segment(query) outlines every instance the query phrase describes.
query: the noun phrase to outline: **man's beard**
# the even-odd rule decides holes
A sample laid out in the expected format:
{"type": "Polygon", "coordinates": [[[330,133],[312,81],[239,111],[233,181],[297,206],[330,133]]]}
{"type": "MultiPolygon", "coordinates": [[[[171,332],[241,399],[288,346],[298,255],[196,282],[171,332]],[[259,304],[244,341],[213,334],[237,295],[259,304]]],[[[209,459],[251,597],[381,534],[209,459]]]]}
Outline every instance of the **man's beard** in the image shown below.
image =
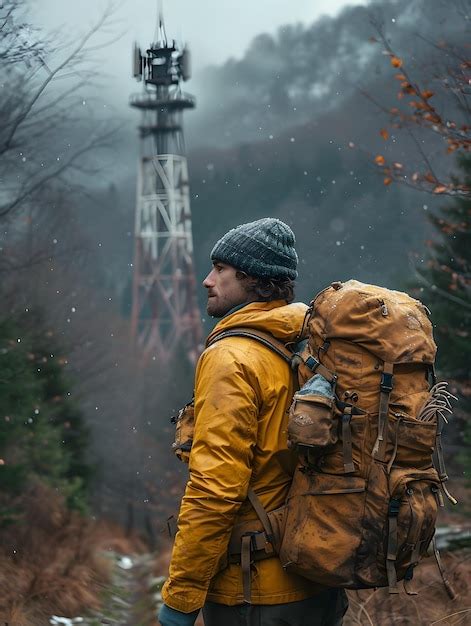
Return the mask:
{"type": "Polygon", "coordinates": [[[206,308],[208,315],[214,318],[220,318],[222,317],[235,306],[228,301],[218,302],[216,297],[208,297],[207,307],[206,308]]]}

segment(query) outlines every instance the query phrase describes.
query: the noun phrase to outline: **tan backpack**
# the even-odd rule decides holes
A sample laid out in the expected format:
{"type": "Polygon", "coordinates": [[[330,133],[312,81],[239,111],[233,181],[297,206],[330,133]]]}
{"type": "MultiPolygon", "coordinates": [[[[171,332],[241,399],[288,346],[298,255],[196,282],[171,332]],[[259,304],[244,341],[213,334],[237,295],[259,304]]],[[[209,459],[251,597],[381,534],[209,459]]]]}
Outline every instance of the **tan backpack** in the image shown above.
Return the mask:
{"type": "Polygon", "coordinates": [[[426,555],[434,536],[437,508],[442,505],[441,488],[455,502],[443,485],[447,478],[442,456],[441,425],[450,407],[445,383],[436,384],[434,369],[436,349],[427,310],[420,302],[403,293],[351,280],[345,283],[335,283],[319,294],[311,304],[307,325],[308,344],[303,355],[304,361],[314,373],[318,362],[330,372],[335,394],[331,410],[316,397],[302,394],[302,389],[295,396],[290,415],[290,440],[300,451],[301,461],[289,494],[280,558],[285,568],[328,586],[354,588],[389,586],[391,593],[397,593],[397,580],[409,581],[420,558],[426,555]]]}
{"type": "MultiPolygon", "coordinates": [[[[434,369],[436,349],[426,307],[406,294],[352,280],[345,283],[335,283],[318,294],[309,307],[300,336],[304,340],[297,352],[285,346],[269,335],[248,329],[231,329],[216,336],[211,343],[229,336],[245,336],[264,343],[290,363],[297,372],[300,387],[293,400],[288,427],[288,445],[299,450],[299,462],[285,506],[260,518],[263,524],[251,534],[258,535],[253,558],[266,558],[261,547],[268,541],[276,550],[284,568],[326,586],[356,589],[389,586],[390,593],[398,593],[397,582],[404,579],[406,591],[411,592],[409,583],[416,565],[432,548],[450,596],[454,594],[444,575],[433,538],[438,507],[443,505],[442,491],[455,503],[444,484],[447,479],[441,444],[441,427],[451,409],[446,383],[436,383],[434,369]]],[[[252,531],[243,528],[242,538],[252,531]]]]}

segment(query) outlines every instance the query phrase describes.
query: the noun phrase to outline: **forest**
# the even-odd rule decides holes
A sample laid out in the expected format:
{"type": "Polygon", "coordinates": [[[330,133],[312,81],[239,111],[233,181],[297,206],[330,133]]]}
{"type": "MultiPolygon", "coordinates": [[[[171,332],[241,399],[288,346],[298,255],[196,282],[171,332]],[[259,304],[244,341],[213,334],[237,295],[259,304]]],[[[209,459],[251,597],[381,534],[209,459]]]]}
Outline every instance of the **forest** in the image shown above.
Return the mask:
{"type": "MultiPolygon", "coordinates": [[[[94,54],[105,53],[117,34],[114,7],[110,4],[93,26],[73,38],[43,30],[29,19],[29,0],[5,0],[0,5],[0,184],[0,622],[14,626],[44,626],[48,624],[157,625],[155,617],[171,548],[166,519],[177,511],[188,473],[172,454],[173,428],[170,419],[192,397],[194,366],[179,355],[164,368],[154,361],[142,368],[130,338],[138,121],[136,112],[105,114],[99,84],[102,69],[94,54]]],[[[199,69],[187,88],[198,91],[197,109],[185,118],[197,282],[199,287],[210,266],[209,253],[215,241],[235,225],[268,216],[281,218],[295,231],[300,262],[296,299],[306,302],[332,281],[354,279],[412,293],[430,309],[438,350],[436,371],[460,400],[443,433],[450,488],[460,503],[441,511],[438,523],[445,567],[457,594],[450,600],[430,559],[424,560],[417,577],[420,595],[390,598],[385,590],[351,592],[346,625],[467,624],[471,618],[470,470],[471,409],[471,3],[467,0],[371,0],[368,4],[346,6],[335,17],[323,17],[310,24],[287,24],[274,33],[260,33],[239,58],[199,69]]],[[[215,324],[205,313],[205,289],[198,287],[198,300],[205,332],[215,324]]]]}

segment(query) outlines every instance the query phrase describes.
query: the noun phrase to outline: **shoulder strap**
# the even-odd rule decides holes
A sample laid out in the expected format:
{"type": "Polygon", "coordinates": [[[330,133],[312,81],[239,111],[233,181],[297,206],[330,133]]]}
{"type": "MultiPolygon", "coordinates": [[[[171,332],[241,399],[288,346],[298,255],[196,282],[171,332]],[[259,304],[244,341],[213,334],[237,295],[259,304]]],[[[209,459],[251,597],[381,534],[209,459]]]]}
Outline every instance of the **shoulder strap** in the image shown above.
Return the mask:
{"type": "Polygon", "coordinates": [[[321,374],[325,378],[333,385],[336,381],[336,376],[311,355],[306,359],[302,358],[297,352],[293,352],[271,334],[249,328],[240,327],[222,331],[207,341],[206,348],[212,345],[216,342],[227,337],[236,336],[251,338],[266,346],[282,358],[295,370],[301,365],[307,367],[310,372],[309,377],[317,373],[321,374]]]}
{"type": "Polygon", "coordinates": [[[257,341],[270,349],[284,359],[291,366],[294,355],[282,342],[278,340],[271,334],[249,328],[240,327],[238,328],[233,328],[228,330],[222,331],[210,339],[206,346],[207,348],[216,342],[227,337],[246,337],[257,341]]]}

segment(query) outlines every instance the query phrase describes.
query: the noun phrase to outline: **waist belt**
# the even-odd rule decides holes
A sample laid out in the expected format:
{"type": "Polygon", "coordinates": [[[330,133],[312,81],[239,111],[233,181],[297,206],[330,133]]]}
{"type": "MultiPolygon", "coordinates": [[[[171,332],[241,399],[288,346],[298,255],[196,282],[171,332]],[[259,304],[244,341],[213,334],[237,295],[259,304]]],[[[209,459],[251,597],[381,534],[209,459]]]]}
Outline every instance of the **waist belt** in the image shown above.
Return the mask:
{"type": "Polygon", "coordinates": [[[231,535],[228,550],[228,562],[232,564],[240,564],[242,569],[243,591],[243,596],[244,602],[250,604],[251,600],[251,566],[253,562],[271,558],[276,555],[275,549],[261,523],[257,520],[252,520],[235,525],[231,535]]]}

